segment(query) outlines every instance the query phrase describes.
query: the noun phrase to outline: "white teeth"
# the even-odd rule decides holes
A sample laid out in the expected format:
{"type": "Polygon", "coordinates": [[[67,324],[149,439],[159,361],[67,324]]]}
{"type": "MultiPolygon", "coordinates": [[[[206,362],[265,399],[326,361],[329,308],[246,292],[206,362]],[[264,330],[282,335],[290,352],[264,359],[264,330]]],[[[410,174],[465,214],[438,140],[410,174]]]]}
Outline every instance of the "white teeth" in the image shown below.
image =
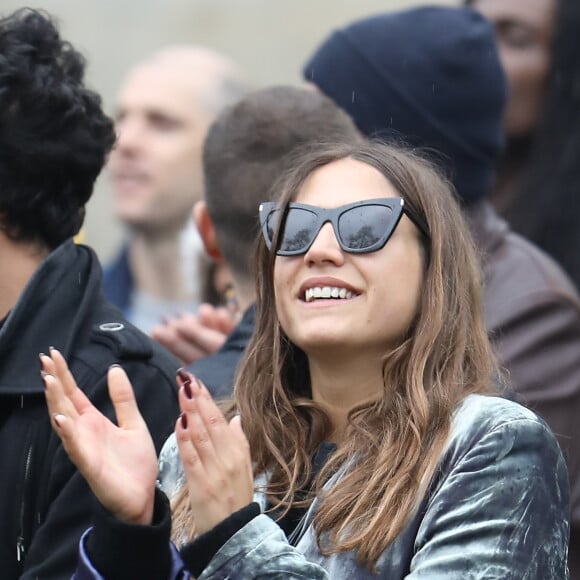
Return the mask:
{"type": "Polygon", "coordinates": [[[307,289],[305,292],[304,298],[306,302],[310,302],[316,299],[330,299],[328,298],[350,299],[356,296],[353,292],[349,291],[344,288],[325,286],[323,287],[315,287],[307,289]]]}

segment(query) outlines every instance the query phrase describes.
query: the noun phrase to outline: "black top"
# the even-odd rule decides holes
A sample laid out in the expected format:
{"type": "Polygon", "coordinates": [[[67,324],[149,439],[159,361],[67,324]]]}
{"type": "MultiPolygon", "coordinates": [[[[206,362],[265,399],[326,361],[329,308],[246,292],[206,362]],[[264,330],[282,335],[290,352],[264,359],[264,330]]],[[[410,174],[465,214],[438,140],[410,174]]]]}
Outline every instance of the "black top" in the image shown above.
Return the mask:
{"type": "Polygon", "coordinates": [[[115,363],[121,364],[131,379],[139,406],[158,450],[172,430],[178,412],[175,374],[178,364],[166,351],[126,321],[119,311],[104,301],[100,288],[101,270],[94,251],[67,241],[56,249],[41,263],[0,328],[0,575],[3,580],[41,578],[45,580],[72,577],[78,557],[78,543],[83,531],[92,524],[93,497],[86,483],[68,459],[57,436],[52,432],[46,406],[37,355],[53,345],[63,353],[79,386],[99,410],[113,420],[114,414],[108,393],[106,378],[108,367],[115,363]]]}

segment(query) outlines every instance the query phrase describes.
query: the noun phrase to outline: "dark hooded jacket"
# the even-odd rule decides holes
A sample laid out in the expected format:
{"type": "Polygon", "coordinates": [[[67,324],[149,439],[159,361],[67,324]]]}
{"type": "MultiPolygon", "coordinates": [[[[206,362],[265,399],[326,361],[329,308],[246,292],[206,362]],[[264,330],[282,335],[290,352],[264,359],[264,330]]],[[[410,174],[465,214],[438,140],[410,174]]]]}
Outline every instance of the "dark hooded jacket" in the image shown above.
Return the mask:
{"type": "Polygon", "coordinates": [[[138,403],[158,450],[171,431],[178,411],[174,374],[179,364],[172,357],[126,321],[118,310],[105,301],[100,290],[101,270],[96,256],[89,248],[66,241],[44,260],[27,285],[15,306],[0,326],[0,576],[5,580],[16,578],[64,579],[71,576],[76,564],[79,537],[91,522],[93,497],[84,480],[68,459],[59,439],[52,431],[46,407],[37,354],[54,345],[64,355],[79,386],[102,412],[113,419],[114,414],[107,390],[106,375],[109,366],[117,362],[126,370],[135,390],[138,403]]]}

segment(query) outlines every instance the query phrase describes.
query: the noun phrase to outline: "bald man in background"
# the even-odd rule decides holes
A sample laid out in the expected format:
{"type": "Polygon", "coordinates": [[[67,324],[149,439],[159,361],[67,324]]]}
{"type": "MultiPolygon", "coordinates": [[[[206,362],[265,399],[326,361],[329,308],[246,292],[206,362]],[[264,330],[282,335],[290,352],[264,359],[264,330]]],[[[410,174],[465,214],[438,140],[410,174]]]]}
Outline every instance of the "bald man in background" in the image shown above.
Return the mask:
{"type": "Polygon", "coordinates": [[[115,213],[128,230],[127,239],[116,259],[104,272],[103,287],[106,298],[120,308],[131,322],[146,332],[164,318],[180,312],[195,311],[202,299],[201,290],[205,283],[202,244],[190,220],[192,206],[202,197],[202,174],[201,167],[202,145],[209,126],[224,108],[238,101],[249,90],[249,85],[234,63],[209,49],[192,46],[176,46],[162,49],[130,70],[121,86],[116,104],[115,117],[118,140],[108,164],[115,213]]]}

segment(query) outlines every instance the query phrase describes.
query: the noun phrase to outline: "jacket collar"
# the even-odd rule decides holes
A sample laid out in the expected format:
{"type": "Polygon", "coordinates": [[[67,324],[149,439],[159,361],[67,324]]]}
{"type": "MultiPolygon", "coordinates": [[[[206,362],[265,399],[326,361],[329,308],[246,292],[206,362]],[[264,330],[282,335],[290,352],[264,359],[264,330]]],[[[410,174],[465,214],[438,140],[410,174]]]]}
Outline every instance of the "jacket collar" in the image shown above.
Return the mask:
{"type": "Polygon", "coordinates": [[[251,304],[244,312],[241,320],[232,331],[219,351],[244,350],[249,342],[254,328],[256,304],[251,304]]]}
{"type": "Polygon", "coordinates": [[[126,314],[130,306],[134,285],[133,277],[129,263],[129,246],[127,242],[122,247],[118,256],[109,266],[105,267],[103,274],[102,288],[106,300],[120,308],[126,314]]]}
{"type": "Polygon", "coordinates": [[[0,329],[0,394],[22,394],[43,393],[43,386],[39,371],[38,356],[40,352],[48,352],[49,345],[58,348],[67,359],[78,343],[80,331],[89,323],[88,316],[100,289],[100,267],[94,252],[85,246],[77,246],[69,240],[58,247],[42,262],[25,287],[18,300],[0,329]]]}
{"type": "Polygon", "coordinates": [[[465,207],[465,211],[471,231],[477,246],[483,254],[483,262],[486,263],[488,257],[494,253],[503,243],[510,230],[507,222],[500,217],[489,202],[483,200],[465,207]]]}

